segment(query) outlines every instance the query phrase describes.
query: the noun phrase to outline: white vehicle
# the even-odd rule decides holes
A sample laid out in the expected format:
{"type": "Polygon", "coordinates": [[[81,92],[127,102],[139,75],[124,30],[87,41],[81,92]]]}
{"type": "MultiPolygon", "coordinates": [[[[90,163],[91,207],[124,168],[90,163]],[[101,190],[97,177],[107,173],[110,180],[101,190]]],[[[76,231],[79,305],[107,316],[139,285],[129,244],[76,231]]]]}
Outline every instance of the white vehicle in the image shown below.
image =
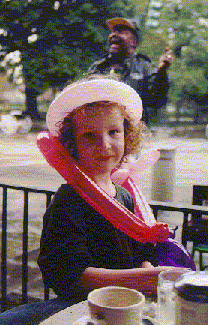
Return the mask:
{"type": "Polygon", "coordinates": [[[32,125],[32,121],[30,117],[31,116],[24,116],[20,110],[16,110],[12,111],[8,114],[2,114],[0,117],[0,128],[4,134],[10,135],[18,133],[28,133],[31,129],[32,125]]]}

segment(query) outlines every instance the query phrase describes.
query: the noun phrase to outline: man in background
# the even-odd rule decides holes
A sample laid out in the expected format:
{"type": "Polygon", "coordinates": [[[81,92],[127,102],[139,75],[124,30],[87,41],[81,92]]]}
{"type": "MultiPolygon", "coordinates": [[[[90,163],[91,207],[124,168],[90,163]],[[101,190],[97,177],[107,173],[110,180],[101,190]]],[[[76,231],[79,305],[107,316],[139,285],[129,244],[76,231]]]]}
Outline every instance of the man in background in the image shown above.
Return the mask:
{"type": "Polygon", "coordinates": [[[167,103],[167,95],[169,87],[169,80],[167,74],[167,70],[173,61],[174,57],[173,52],[167,48],[165,49],[164,53],[160,58],[158,67],[155,65],[148,56],[136,52],[136,49],[141,40],[140,32],[134,20],[124,19],[126,18],[116,17],[118,18],[109,19],[106,23],[110,31],[108,38],[108,52],[106,56],[94,62],[88,71],[88,75],[97,73],[104,74],[112,74],[114,73],[120,75],[122,81],[128,84],[137,91],[141,98],[143,103],[143,114],[142,119],[148,126],[149,119],[148,112],[148,108],[152,108],[155,111],[167,103]]]}

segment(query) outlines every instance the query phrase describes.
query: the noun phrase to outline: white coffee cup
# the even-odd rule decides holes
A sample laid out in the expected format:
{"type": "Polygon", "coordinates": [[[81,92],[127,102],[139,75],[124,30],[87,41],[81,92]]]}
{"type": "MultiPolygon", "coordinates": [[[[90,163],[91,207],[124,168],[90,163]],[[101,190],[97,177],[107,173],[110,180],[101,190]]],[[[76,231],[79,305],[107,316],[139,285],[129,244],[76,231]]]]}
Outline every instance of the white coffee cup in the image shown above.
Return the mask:
{"type": "Polygon", "coordinates": [[[88,305],[90,312],[90,320],[87,321],[87,325],[130,325],[141,324],[142,320],[142,316],[143,308],[145,301],[145,296],[140,292],[136,290],[123,287],[113,286],[109,286],[94,290],[88,294],[88,305]]]}

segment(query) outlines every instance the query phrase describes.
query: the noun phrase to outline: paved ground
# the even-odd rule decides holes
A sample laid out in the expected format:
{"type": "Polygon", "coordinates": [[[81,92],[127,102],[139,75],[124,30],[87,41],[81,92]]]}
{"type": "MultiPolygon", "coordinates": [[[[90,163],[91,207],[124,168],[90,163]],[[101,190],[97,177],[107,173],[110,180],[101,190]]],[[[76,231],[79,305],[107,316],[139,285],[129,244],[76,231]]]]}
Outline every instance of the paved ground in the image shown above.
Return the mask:
{"type": "MultiPolygon", "coordinates": [[[[36,133],[34,129],[31,134],[6,137],[0,133],[0,183],[32,187],[51,190],[55,191],[63,181],[62,177],[46,163],[36,146],[36,133]]],[[[191,138],[183,133],[182,137],[176,137],[175,133],[166,128],[153,129],[154,134],[148,146],[162,148],[169,146],[176,148],[175,163],[175,180],[173,201],[181,203],[192,203],[192,188],[193,184],[207,185],[208,175],[208,143],[202,131],[200,138],[197,132],[197,137],[191,138]]],[[[22,216],[22,210],[23,198],[20,192],[10,191],[9,195],[8,212],[8,256],[10,264],[9,269],[9,283],[14,287],[17,294],[20,290],[20,276],[17,276],[20,269],[21,242],[22,216]]],[[[35,261],[37,257],[39,241],[42,227],[42,218],[45,208],[45,199],[34,194],[30,198],[29,238],[30,262],[30,290],[32,297],[41,297],[42,293],[41,277],[35,261]]],[[[140,186],[148,199],[151,199],[152,185],[152,169],[148,168],[139,176],[140,186]]],[[[179,225],[179,229],[177,232],[177,238],[180,242],[182,219],[182,215],[175,213],[164,213],[160,215],[161,220],[166,221],[173,225],[179,225]]],[[[188,132],[194,134],[193,129],[188,132]]]]}

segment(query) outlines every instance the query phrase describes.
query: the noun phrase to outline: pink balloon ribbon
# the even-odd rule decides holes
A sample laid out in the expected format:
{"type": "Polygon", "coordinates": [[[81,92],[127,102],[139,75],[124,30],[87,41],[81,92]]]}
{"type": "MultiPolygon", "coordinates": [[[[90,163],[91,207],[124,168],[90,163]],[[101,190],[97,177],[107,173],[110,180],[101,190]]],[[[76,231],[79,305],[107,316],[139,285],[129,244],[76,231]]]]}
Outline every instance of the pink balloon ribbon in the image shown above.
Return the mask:
{"type": "Polygon", "coordinates": [[[37,144],[44,157],[51,166],[56,169],[63,178],[73,187],[76,192],[98,212],[103,216],[117,228],[132,238],[142,243],[151,242],[155,243],[164,241],[170,236],[167,224],[157,223],[148,204],[142,195],[138,187],[129,176],[123,178],[122,186],[126,187],[132,195],[136,204],[135,207],[135,215],[116,200],[110,196],[89,177],[86,175],[64,147],[58,140],[57,137],[52,136],[49,132],[41,132],[37,138],[37,144]],[[142,204],[142,210],[140,207],[142,204]]]}

